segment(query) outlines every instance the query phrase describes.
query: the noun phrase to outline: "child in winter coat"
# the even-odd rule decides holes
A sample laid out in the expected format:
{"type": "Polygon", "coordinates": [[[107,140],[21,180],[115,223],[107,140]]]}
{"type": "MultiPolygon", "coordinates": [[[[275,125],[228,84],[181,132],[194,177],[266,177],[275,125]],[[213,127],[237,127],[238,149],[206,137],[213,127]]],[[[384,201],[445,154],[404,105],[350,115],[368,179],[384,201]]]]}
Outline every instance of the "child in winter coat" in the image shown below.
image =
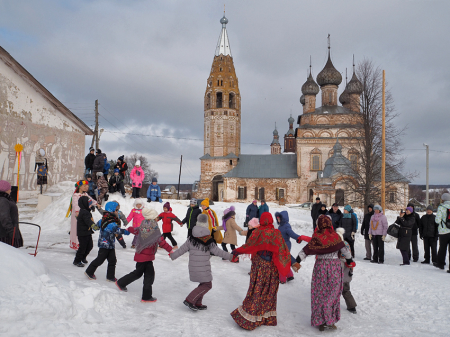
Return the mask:
{"type": "Polygon", "coordinates": [[[156,302],[157,299],[152,296],[152,287],[155,277],[155,273],[153,263],[158,246],[165,249],[168,253],[173,253],[172,247],[162,238],[161,233],[156,221],[158,213],[153,209],[144,208],[142,212],[145,219],[138,228],[133,227],[129,227],[128,231],[136,236],[136,252],[133,260],[136,261],[136,269],[132,272],[119,279],[116,283],[117,287],[122,291],[127,291],[127,285],[137,280],[144,275],[143,288],[141,302],[156,302]]]}
{"type": "Polygon", "coordinates": [[[158,219],[163,221],[162,229],[163,231],[163,237],[164,239],[169,238],[174,249],[178,248],[176,240],[173,238],[172,234],[173,226],[172,221],[176,221],[178,224],[182,225],[182,224],[181,220],[172,213],[172,209],[169,202],[166,202],[163,207],[164,212],[159,214],[158,219]]]}
{"type": "MultiPolygon", "coordinates": [[[[228,209],[224,209],[224,214],[222,218],[222,226],[217,226],[215,230],[225,230],[224,237],[221,244],[224,251],[228,252],[226,245],[229,244],[232,252],[236,248],[237,244],[237,238],[236,231],[240,235],[244,235],[247,233],[242,228],[238,226],[235,220],[235,209],[233,205],[228,209]]],[[[238,264],[239,260],[237,257],[231,261],[238,264]]]]}
{"type": "Polygon", "coordinates": [[[99,249],[97,258],[89,265],[85,272],[87,277],[92,280],[96,280],[95,271],[106,259],[108,260],[107,275],[107,281],[114,282],[118,279],[115,278],[115,271],[117,259],[115,253],[115,240],[116,234],[120,234],[129,235],[129,231],[119,228],[120,221],[118,218],[118,203],[112,201],[107,203],[101,220],[97,224],[100,230],[98,245],[99,249]]]}
{"type": "Polygon", "coordinates": [[[95,190],[97,189],[97,185],[92,180],[92,176],[91,174],[87,174],[86,173],[85,178],[89,183],[89,188],[87,193],[92,199],[97,200],[97,198],[95,190]]]}
{"type": "Polygon", "coordinates": [[[105,201],[107,201],[108,183],[104,177],[103,172],[97,172],[97,186],[99,195],[97,200],[99,205],[101,205],[104,198],[105,198],[105,201]]]}
{"type": "Polygon", "coordinates": [[[374,263],[384,264],[384,241],[387,234],[388,226],[388,222],[386,216],[383,214],[381,205],[375,205],[373,209],[374,209],[374,216],[373,214],[370,221],[369,234],[369,238],[372,242],[374,252],[371,262],[374,263]]]}
{"type": "Polygon", "coordinates": [[[140,196],[140,191],[142,187],[142,183],[143,183],[145,176],[145,174],[141,166],[140,167],[141,163],[140,160],[137,160],[130,174],[130,178],[132,181],[132,187],[133,189],[132,194],[132,198],[139,198],[140,196]]]}
{"type": "MultiPolygon", "coordinates": [[[[144,206],[143,200],[139,198],[136,198],[134,202],[134,207],[131,211],[127,218],[128,223],[129,222],[133,221],[133,227],[137,228],[138,227],[139,227],[144,218],[143,214],[142,214],[144,206]]],[[[135,242],[136,236],[133,240],[131,248],[135,248],[135,242]]]]}
{"type": "Polygon", "coordinates": [[[231,261],[233,255],[218,248],[210,234],[207,214],[200,214],[197,219],[197,223],[192,232],[192,236],[177,250],[169,255],[172,261],[189,251],[189,266],[188,264],[190,279],[193,282],[200,282],[199,286],[190,293],[183,302],[188,308],[194,311],[201,310],[206,310],[207,306],[202,303],[203,297],[212,287],[212,277],[210,259],[211,254],[227,259],[231,261]]]}
{"type": "Polygon", "coordinates": [[[197,203],[197,199],[193,198],[190,201],[190,205],[187,210],[185,218],[182,221],[183,224],[187,224],[188,233],[187,235],[189,238],[192,234],[192,231],[196,224],[198,215],[202,213],[202,211],[199,207],[197,203]]]}
{"type": "Polygon", "coordinates": [[[157,178],[153,177],[152,179],[152,183],[149,187],[147,191],[147,202],[158,201],[161,203],[163,202],[161,198],[161,191],[159,186],[157,183],[157,178]]]}
{"type": "MultiPolygon", "coordinates": [[[[128,222],[124,214],[120,210],[120,204],[115,200],[112,201],[115,202],[119,205],[118,206],[117,208],[119,221],[118,226],[120,227],[123,225],[122,224],[126,227],[128,224],[128,222]]],[[[125,249],[126,248],[126,244],[121,234],[116,234],[116,236],[117,240],[122,247],[123,248],[125,249]]],[[[98,207],[98,210],[101,215],[103,215],[104,211],[104,210],[98,207]]]]}
{"type": "Polygon", "coordinates": [[[253,231],[260,226],[259,219],[260,218],[256,217],[252,219],[248,222],[248,230],[246,236],[246,244],[252,233],[253,231]]]}
{"type": "Polygon", "coordinates": [[[210,232],[214,239],[217,244],[221,244],[223,239],[221,232],[215,228],[219,226],[218,218],[216,212],[209,207],[209,200],[210,199],[206,198],[201,202],[202,214],[206,214],[208,217],[208,221],[210,232]]]}
{"type": "Polygon", "coordinates": [[[93,233],[92,226],[95,226],[95,222],[93,220],[90,209],[91,206],[89,197],[83,196],[78,199],[78,205],[80,209],[77,218],[77,233],[79,245],[73,264],[78,267],[84,267],[84,264],[87,264],[86,258],[92,249],[93,245],[92,235],[93,233]]]}
{"type": "Polygon", "coordinates": [[[119,169],[115,168],[117,169],[114,169],[114,175],[111,176],[109,180],[109,192],[112,193],[119,192],[119,190],[121,194],[124,199],[126,197],[125,192],[123,179],[120,173],[119,169]]]}
{"type": "MultiPolygon", "coordinates": [[[[343,288],[342,295],[346,303],[347,310],[354,314],[357,314],[356,307],[357,305],[354,299],[350,290],[350,283],[352,280],[353,272],[353,268],[349,267],[346,263],[347,262],[345,256],[340,252],[339,257],[341,261],[341,265],[343,270],[343,288]]],[[[340,236],[348,250],[350,246],[346,240],[345,242],[343,236],[345,232],[344,228],[341,227],[336,229],[336,233],[340,236]]]]}

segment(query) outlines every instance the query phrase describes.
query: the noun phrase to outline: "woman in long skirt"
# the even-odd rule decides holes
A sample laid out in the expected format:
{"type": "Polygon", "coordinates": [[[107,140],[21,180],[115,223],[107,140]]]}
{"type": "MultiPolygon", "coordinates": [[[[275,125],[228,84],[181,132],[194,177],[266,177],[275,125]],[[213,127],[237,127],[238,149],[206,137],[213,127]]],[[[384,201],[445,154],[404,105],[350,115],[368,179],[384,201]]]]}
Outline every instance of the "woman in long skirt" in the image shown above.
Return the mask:
{"type": "Polygon", "coordinates": [[[311,282],[311,326],[318,326],[320,331],[327,329],[336,329],[335,323],[340,320],[340,298],[343,288],[343,273],[339,257],[341,253],[345,257],[347,266],[354,268],[355,264],[352,259],[351,252],[346,246],[338,234],[334,231],[331,220],[328,216],[322,215],[318,219],[318,225],[309,243],[302,249],[297,258],[298,263],[306,259],[307,255],[317,255],[311,282]]]}
{"type": "Polygon", "coordinates": [[[290,269],[291,263],[290,253],[279,231],[274,228],[272,215],[267,212],[262,214],[260,221],[260,226],[254,230],[247,243],[233,251],[233,255],[237,256],[241,254],[252,254],[252,265],[250,275],[250,283],[248,291],[242,305],[241,305],[230,314],[237,324],[241,327],[248,330],[253,330],[257,327],[262,325],[277,326],[277,295],[279,284],[279,275],[287,275],[290,269]]]}

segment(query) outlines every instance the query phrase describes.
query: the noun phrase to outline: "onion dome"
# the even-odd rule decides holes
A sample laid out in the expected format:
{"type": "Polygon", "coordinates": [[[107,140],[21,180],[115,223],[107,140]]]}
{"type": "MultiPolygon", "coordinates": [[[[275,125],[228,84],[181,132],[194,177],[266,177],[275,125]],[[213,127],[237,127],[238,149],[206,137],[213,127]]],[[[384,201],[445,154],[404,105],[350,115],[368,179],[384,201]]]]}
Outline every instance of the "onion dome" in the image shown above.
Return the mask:
{"type": "Polygon", "coordinates": [[[329,51],[328,55],[328,59],[326,64],[322,71],[318,74],[317,78],[317,82],[321,87],[327,85],[336,85],[338,86],[342,81],[342,76],[339,71],[337,71],[333,64],[331,60],[330,53],[329,51]]]}
{"type": "Polygon", "coordinates": [[[320,90],[319,87],[312,77],[311,72],[309,76],[307,79],[307,80],[302,86],[301,90],[303,95],[316,95],[318,94],[320,90]]]}
{"type": "Polygon", "coordinates": [[[300,98],[300,103],[303,105],[305,105],[305,97],[303,94],[300,98]]]}
{"type": "Polygon", "coordinates": [[[273,132],[273,136],[278,136],[278,132],[276,128],[276,125],[275,128],[273,132]]]}
{"type": "Polygon", "coordinates": [[[292,116],[292,114],[288,120],[289,125],[292,125],[295,121],[295,120],[292,116]]]}
{"type": "Polygon", "coordinates": [[[363,86],[362,84],[357,77],[355,72],[353,72],[353,75],[350,81],[347,85],[346,90],[348,93],[349,94],[356,94],[361,95],[363,91],[363,86]]]}
{"type": "Polygon", "coordinates": [[[228,22],[228,20],[225,16],[224,14],[223,18],[221,18],[220,22],[222,25],[226,25],[228,22]]]}
{"type": "Polygon", "coordinates": [[[339,98],[339,102],[343,105],[350,103],[350,96],[348,92],[347,87],[342,93],[339,98]]]}

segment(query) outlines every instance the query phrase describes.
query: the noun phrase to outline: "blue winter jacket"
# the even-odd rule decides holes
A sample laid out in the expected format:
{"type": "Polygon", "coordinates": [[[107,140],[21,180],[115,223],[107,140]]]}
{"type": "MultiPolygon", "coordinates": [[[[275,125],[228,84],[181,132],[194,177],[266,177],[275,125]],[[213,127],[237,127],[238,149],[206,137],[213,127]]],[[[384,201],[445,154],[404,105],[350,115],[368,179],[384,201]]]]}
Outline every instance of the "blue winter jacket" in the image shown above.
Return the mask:
{"type": "Polygon", "coordinates": [[[256,217],[257,219],[258,215],[258,206],[253,204],[251,204],[249,205],[246,210],[246,220],[249,221],[254,218],[256,217]]]}
{"type": "Polygon", "coordinates": [[[275,217],[277,220],[278,225],[279,225],[278,229],[281,233],[284,240],[289,250],[291,249],[291,245],[290,238],[297,240],[300,235],[296,234],[292,229],[290,224],[289,223],[289,218],[288,213],[287,211],[283,211],[281,212],[277,212],[275,213],[275,217]],[[278,218],[280,218],[280,222],[278,223],[278,218]]]}
{"type": "Polygon", "coordinates": [[[105,160],[103,171],[104,174],[108,174],[109,172],[110,167],[110,163],[108,162],[107,158],[103,159],[105,160]]]}
{"type": "Polygon", "coordinates": [[[97,225],[100,229],[99,237],[98,242],[98,246],[99,248],[110,249],[115,249],[115,240],[116,234],[130,235],[128,234],[130,234],[127,230],[119,228],[119,226],[115,223],[109,223],[105,229],[101,229],[101,220],[97,221],[97,225]]]}
{"type": "Polygon", "coordinates": [[[156,197],[160,198],[161,196],[161,191],[159,185],[155,185],[151,184],[148,189],[147,192],[147,198],[156,197]]]}
{"type": "Polygon", "coordinates": [[[260,219],[262,214],[265,212],[269,212],[269,208],[267,204],[265,202],[263,206],[262,204],[259,208],[259,219],[260,219]]]}
{"type": "Polygon", "coordinates": [[[95,189],[97,189],[96,183],[91,180],[92,181],[88,181],[89,183],[88,195],[93,196],[95,196],[95,189]]]}

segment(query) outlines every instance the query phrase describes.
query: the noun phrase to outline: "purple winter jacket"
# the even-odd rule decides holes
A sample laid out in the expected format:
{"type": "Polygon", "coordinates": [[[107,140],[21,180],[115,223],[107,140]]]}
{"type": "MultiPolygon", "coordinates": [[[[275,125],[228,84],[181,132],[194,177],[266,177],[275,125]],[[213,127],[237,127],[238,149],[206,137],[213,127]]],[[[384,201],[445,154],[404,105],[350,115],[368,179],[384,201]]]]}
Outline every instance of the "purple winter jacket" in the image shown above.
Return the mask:
{"type": "Polygon", "coordinates": [[[385,236],[387,235],[388,223],[386,216],[382,213],[380,212],[379,214],[375,214],[371,216],[369,227],[369,231],[368,233],[372,235],[380,235],[385,236]],[[378,221],[378,225],[377,227],[377,223],[378,221]]]}

